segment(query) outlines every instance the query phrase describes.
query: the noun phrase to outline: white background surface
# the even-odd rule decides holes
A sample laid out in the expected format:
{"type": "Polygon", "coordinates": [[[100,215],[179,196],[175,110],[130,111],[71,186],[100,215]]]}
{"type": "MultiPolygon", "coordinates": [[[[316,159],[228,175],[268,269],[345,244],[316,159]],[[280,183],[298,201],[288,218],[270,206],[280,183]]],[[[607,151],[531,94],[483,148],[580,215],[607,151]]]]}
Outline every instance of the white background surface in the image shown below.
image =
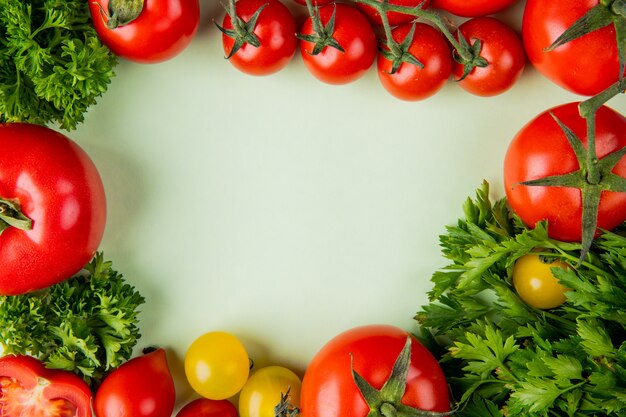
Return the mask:
{"type": "MultiPolygon", "coordinates": [[[[421,102],[402,102],[389,95],[379,83],[374,66],[364,78],[346,86],[329,86],[309,75],[298,55],[285,70],[263,79],[242,74],[224,60],[220,35],[210,20],[222,18],[223,12],[216,0],[201,1],[202,24],[193,44],[175,59],[155,66],[121,62],[110,88],[77,131],[69,133],[93,158],[104,180],[108,201],[108,224],[101,250],[147,299],[141,314],[142,337],[139,346],[158,345],[165,347],[176,378],[179,406],[193,397],[183,375],[182,362],[187,345],[206,331],[224,330],[238,335],[258,365],[280,364],[302,373],[314,353],[334,335],[355,325],[386,322],[414,331],[413,315],[425,302],[432,272],[446,264],[439,251],[438,236],[461,216],[461,205],[486,178],[491,184],[494,197],[502,197],[502,164],[508,143],[522,126],[547,108],[580,99],[547,81],[529,66],[513,90],[494,98],[475,98],[450,82],[436,96],[421,102]]],[[[499,16],[519,29],[523,4],[499,16]]],[[[609,105],[626,114],[625,99],[617,97],[609,105]]]]}

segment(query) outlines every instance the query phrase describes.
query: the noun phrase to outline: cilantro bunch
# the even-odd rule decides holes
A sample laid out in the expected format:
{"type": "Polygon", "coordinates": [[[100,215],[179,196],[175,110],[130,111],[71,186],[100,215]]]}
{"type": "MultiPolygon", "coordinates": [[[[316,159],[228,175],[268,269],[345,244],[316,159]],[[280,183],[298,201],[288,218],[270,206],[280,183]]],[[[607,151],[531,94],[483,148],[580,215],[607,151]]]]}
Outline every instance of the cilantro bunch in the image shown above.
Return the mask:
{"type": "Polygon", "coordinates": [[[421,326],[421,337],[430,348],[442,355],[442,364],[458,404],[458,415],[466,417],[539,416],[626,416],[626,225],[596,239],[586,260],[579,264],[580,244],[549,239],[545,223],[529,230],[508,208],[504,199],[492,203],[489,198],[489,185],[485,182],[477,191],[475,200],[468,199],[464,206],[465,217],[440,237],[443,255],[452,262],[432,276],[433,288],[429,294],[430,304],[423,306],[416,317],[421,326]],[[568,288],[566,303],[555,309],[545,311],[532,308],[519,299],[511,283],[511,273],[514,262],[521,256],[538,250],[543,254],[567,262],[573,269],[552,268],[554,275],[568,288]]]}
{"type": "Polygon", "coordinates": [[[97,385],[107,371],[120,365],[131,357],[133,348],[140,336],[137,324],[138,307],[146,301],[133,287],[126,283],[121,275],[112,269],[111,262],[105,262],[101,253],[98,253],[79,275],[41,291],[24,295],[0,297],[0,342],[5,354],[27,354],[41,359],[48,368],[68,370],[76,373],[93,385],[97,385]]]}
{"type": "Polygon", "coordinates": [[[113,70],[118,60],[100,41],[91,23],[87,0],[0,0],[0,122],[26,122],[38,124],[57,123],[64,129],[74,129],[84,118],[84,113],[106,90],[114,74],[113,70]]]}

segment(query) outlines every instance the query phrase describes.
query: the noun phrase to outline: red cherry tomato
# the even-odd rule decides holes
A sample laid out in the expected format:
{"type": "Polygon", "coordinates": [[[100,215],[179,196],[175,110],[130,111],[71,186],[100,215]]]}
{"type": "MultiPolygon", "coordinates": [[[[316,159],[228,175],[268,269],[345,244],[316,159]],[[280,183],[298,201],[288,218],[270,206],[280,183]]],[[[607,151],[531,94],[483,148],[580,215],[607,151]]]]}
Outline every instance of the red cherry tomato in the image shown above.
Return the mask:
{"type": "MultiPolygon", "coordinates": [[[[441,33],[431,26],[421,23],[416,23],[414,36],[408,52],[423,64],[424,69],[410,63],[402,63],[400,67],[395,73],[391,74],[392,68],[392,62],[379,53],[377,62],[378,76],[384,88],[394,96],[402,100],[415,101],[424,99],[433,95],[443,87],[450,76],[452,68],[452,59],[448,44],[441,33]]],[[[395,28],[392,32],[393,39],[401,44],[411,30],[412,24],[407,24],[395,28]]]]}
{"type": "MultiPolygon", "coordinates": [[[[382,22],[380,14],[376,9],[363,3],[356,3],[357,7],[362,11],[371,23],[378,26],[382,25],[382,22]]],[[[408,23],[416,19],[417,17],[413,15],[394,12],[387,12],[387,17],[390,25],[395,26],[406,23],[408,23]]],[[[419,6],[423,9],[429,8],[430,0],[390,0],[388,4],[415,8],[419,6]]]]}
{"type": "Polygon", "coordinates": [[[105,378],[95,395],[94,410],[97,417],[172,417],[175,401],[175,389],[173,379],[169,370],[165,350],[158,349],[144,355],[130,360],[122,365],[105,378]]]}
{"type": "MultiPolygon", "coordinates": [[[[378,391],[388,379],[395,362],[406,343],[408,336],[407,332],[393,326],[371,325],[352,329],[338,335],[329,342],[314,356],[304,375],[300,399],[301,417],[366,417],[371,410],[366,403],[353,378],[352,368],[378,391]]],[[[410,362],[405,390],[400,403],[420,410],[442,412],[449,411],[448,387],[442,370],[437,361],[427,349],[412,337],[410,362]]]]}
{"type": "MultiPolygon", "coordinates": [[[[577,158],[564,133],[549,113],[551,113],[576,134],[586,146],[587,140],[587,130],[586,121],[579,116],[578,103],[568,103],[554,108],[541,114],[523,127],[510,144],[504,160],[504,178],[506,194],[511,207],[524,223],[533,228],[540,220],[548,220],[548,233],[553,238],[566,241],[580,241],[582,237],[581,227],[582,207],[581,191],[575,188],[520,185],[520,182],[570,173],[579,169],[577,158]]],[[[596,153],[599,159],[626,146],[626,118],[608,107],[602,106],[596,114],[596,153]]],[[[600,199],[597,226],[602,229],[611,230],[626,220],[626,193],[603,191],[600,199]]],[[[611,172],[626,178],[626,156],[622,158],[611,172]]]]}
{"type": "MultiPolygon", "coordinates": [[[[272,74],[284,68],[290,61],[295,53],[297,47],[296,28],[295,20],[289,9],[277,0],[240,0],[235,3],[237,16],[247,23],[258,10],[263,7],[255,26],[253,32],[261,45],[257,47],[249,43],[244,44],[229,58],[229,62],[242,72],[252,75],[260,76],[272,74]]],[[[235,39],[223,33],[222,37],[224,53],[229,56],[235,44],[235,39]]],[[[223,19],[222,29],[233,30],[232,19],[227,13],[223,19]]]]}
{"type": "Polygon", "coordinates": [[[609,25],[562,45],[549,52],[545,50],[571,25],[593,7],[598,4],[598,0],[528,0],[524,11],[522,29],[523,42],[529,59],[537,70],[556,84],[574,93],[589,96],[595,95],[619,80],[619,64],[617,43],[614,25],[609,25]]]}
{"type": "Polygon", "coordinates": [[[514,4],[518,0],[432,0],[432,7],[435,8],[447,11],[457,16],[470,17],[476,17],[490,15],[504,10],[514,4]]]}
{"type": "Polygon", "coordinates": [[[107,27],[109,0],[93,0],[88,2],[94,26],[102,42],[114,53],[119,56],[132,61],[142,63],[156,63],[170,59],[177,55],[190,44],[197,31],[199,24],[199,5],[198,0],[173,0],[145,1],[143,9],[137,18],[129,23],[111,29],[107,27]]]}
{"type": "MultiPolygon", "coordinates": [[[[344,84],[354,81],[363,76],[371,66],[376,56],[377,48],[376,37],[370,23],[358,9],[347,4],[337,3],[318,8],[323,26],[327,24],[336,9],[335,24],[333,37],[346,52],[343,52],[333,46],[326,46],[319,54],[313,55],[314,43],[304,40],[300,40],[300,50],[305,66],[318,79],[329,84],[344,84]]],[[[314,33],[312,20],[309,16],[305,21],[301,29],[300,33],[304,35],[310,35],[314,33]]]]}
{"type": "Polygon", "coordinates": [[[0,358],[0,415],[10,417],[64,417],[70,415],[74,417],[91,417],[91,402],[92,394],[86,383],[75,374],[65,371],[46,369],[41,362],[31,357],[10,355],[0,358]]]}
{"type": "MultiPolygon", "coordinates": [[[[65,136],[45,127],[26,124],[1,124],[0,129],[0,147],[7,150],[0,157],[0,211],[7,210],[7,201],[19,204],[23,214],[32,221],[32,229],[23,231],[16,227],[8,227],[0,235],[0,295],[14,295],[44,288],[69,278],[85,266],[94,255],[103,236],[106,219],[106,206],[104,188],[97,169],[89,157],[80,147],[65,136]]],[[[0,228],[7,225],[1,220],[0,212],[0,228]]]]}
{"type": "Polygon", "coordinates": [[[229,400],[213,400],[204,398],[200,398],[193,401],[184,406],[177,414],[176,417],[238,417],[237,409],[229,400]]]}
{"type": "MultiPolygon", "coordinates": [[[[475,66],[470,74],[456,84],[472,94],[486,97],[500,94],[510,89],[520,77],[525,66],[525,54],[521,39],[514,30],[496,18],[490,17],[479,17],[467,21],[460,26],[459,30],[469,44],[473,44],[478,39],[481,44],[480,56],[489,64],[485,67],[475,66]]],[[[460,79],[464,71],[464,65],[454,61],[453,68],[453,73],[456,79],[460,79]]]]}
{"type": "MultiPolygon", "coordinates": [[[[311,4],[314,6],[317,4],[319,6],[330,3],[334,2],[336,0],[311,0],[311,4]]],[[[306,5],[306,0],[293,0],[297,3],[302,5],[306,5]]]]}

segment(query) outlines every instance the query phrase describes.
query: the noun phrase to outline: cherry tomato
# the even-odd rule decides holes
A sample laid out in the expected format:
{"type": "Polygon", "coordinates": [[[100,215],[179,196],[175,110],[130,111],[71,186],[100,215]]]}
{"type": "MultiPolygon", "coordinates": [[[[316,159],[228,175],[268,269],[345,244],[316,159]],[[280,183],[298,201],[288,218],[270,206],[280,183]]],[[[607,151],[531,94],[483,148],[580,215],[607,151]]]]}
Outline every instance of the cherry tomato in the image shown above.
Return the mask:
{"type": "MultiPolygon", "coordinates": [[[[314,6],[317,4],[319,6],[330,3],[334,2],[336,0],[311,0],[311,4],[314,6]]],[[[297,3],[302,5],[306,5],[306,0],[293,0],[297,3]]]]}
{"type": "Polygon", "coordinates": [[[86,383],[75,374],[65,371],[46,369],[42,363],[32,357],[11,355],[0,358],[0,416],[15,417],[63,417],[67,416],[80,417],[91,417],[91,402],[92,394],[86,383]]]}
{"type": "MultiPolygon", "coordinates": [[[[235,3],[237,16],[247,23],[260,7],[264,7],[259,15],[253,33],[261,44],[257,47],[249,43],[245,43],[231,56],[231,52],[235,44],[235,38],[222,33],[223,48],[226,55],[230,56],[229,62],[242,72],[252,75],[260,76],[272,74],[284,68],[290,61],[294,55],[297,47],[296,28],[295,20],[288,8],[277,0],[240,0],[235,3]]],[[[226,30],[233,30],[232,19],[227,13],[223,21],[222,28],[226,30]]]]}
{"type": "Polygon", "coordinates": [[[565,292],[569,290],[559,282],[550,269],[555,268],[570,269],[569,265],[561,261],[554,261],[550,263],[544,262],[539,255],[533,254],[529,254],[521,257],[516,261],[512,272],[513,284],[519,296],[524,302],[533,307],[540,309],[553,309],[563,304],[566,300],[565,292]]]}
{"type": "MultiPolygon", "coordinates": [[[[326,26],[334,11],[336,12],[334,30],[332,36],[344,50],[345,52],[331,46],[327,46],[319,53],[313,56],[314,43],[304,40],[300,40],[300,50],[305,66],[314,76],[325,83],[338,85],[349,83],[362,77],[371,66],[376,56],[377,46],[376,36],[369,22],[358,9],[347,4],[337,3],[318,8],[322,24],[326,26]]],[[[300,32],[304,35],[312,35],[314,31],[311,16],[305,20],[300,32]]]]}
{"type": "MultiPolygon", "coordinates": [[[[456,84],[472,94],[486,97],[500,94],[510,89],[520,77],[525,66],[525,54],[521,39],[514,30],[496,18],[490,17],[479,17],[467,21],[460,26],[459,30],[468,43],[473,44],[478,40],[481,44],[480,57],[487,61],[487,67],[475,66],[471,72],[463,79],[456,84]]],[[[458,62],[454,62],[452,71],[456,79],[460,79],[464,71],[464,66],[458,62]]]]}
{"type": "Polygon", "coordinates": [[[0,147],[9,150],[0,156],[0,230],[8,225],[2,220],[3,216],[14,217],[10,205],[17,204],[23,215],[32,222],[31,228],[6,227],[0,235],[0,295],[14,295],[44,288],[71,277],[87,264],[94,255],[102,239],[106,220],[106,206],[104,188],[97,169],[89,157],[80,147],[65,136],[45,127],[26,124],[1,124],[0,129],[0,147]]]}
{"type": "Polygon", "coordinates": [[[175,403],[175,389],[173,379],[168,366],[165,349],[157,349],[142,356],[134,358],[123,364],[106,377],[95,394],[94,410],[96,417],[171,417],[175,403]]]}
{"type": "MultiPolygon", "coordinates": [[[[513,210],[526,224],[533,228],[540,220],[548,220],[548,233],[552,238],[567,241],[581,241],[582,198],[580,189],[567,187],[531,186],[519,184],[520,182],[571,173],[579,169],[578,160],[563,131],[550,114],[555,116],[578,136],[586,147],[587,131],[586,121],[578,113],[578,103],[568,103],[543,112],[520,130],[509,146],[504,163],[504,182],[508,202],[513,210]]],[[[626,146],[626,118],[604,105],[596,114],[596,153],[599,159],[626,146]]],[[[611,230],[626,220],[626,193],[603,191],[601,195],[597,224],[599,228],[611,230]]],[[[611,172],[626,178],[626,157],[622,157],[611,172]]]]}
{"type": "MultiPolygon", "coordinates": [[[[429,25],[421,23],[415,23],[415,30],[413,39],[408,51],[412,55],[423,64],[423,69],[411,63],[404,62],[396,72],[392,74],[392,62],[379,52],[377,64],[379,80],[387,91],[397,98],[408,101],[422,100],[433,95],[443,87],[450,76],[452,68],[452,59],[448,44],[441,33],[436,29],[429,25]]],[[[393,39],[398,43],[402,43],[412,29],[412,23],[396,27],[392,32],[393,39]]]]}
{"type": "MultiPolygon", "coordinates": [[[[380,14],[376,9],[363,3],[356,3],[357,7],[361,10],[372,24],[380,26],[382,22],[380,14]]],[[[387,16],[390,26],[396,26],[416,20],[417,17],[413,15],[394,12],[387,12],[387,16]]],[[[415,8],[419,6],[423,9],[428,8],[430,1],[428,0],[390,0],[388,4],[415,8]]]]}
{"type": "Polygon", "coordinates": [[[478,17],[493,14],[502,11],[514,4],[518,0],[432,0],[432,7],[435,8],[447,11],[457,16],[470,17],[478,17]]]}
{"type": "Polygon", "coordinates": [[[619,62],[616,36],[614,25],[609,25],[562,45],[549,52],[545,50],[571,25],[593,7],[598,4],[598,0],[528,0],[524,11],[522,29],[523,42],[529,59],[537,70],[556,84],[576,94],[591,96],[599,93],[619,79],[619,62]]]}
{"type": "Polygon", "coordinates": [[[189,347],[186,353],[184,364],[187,380],[196,392],[206,398],[217,400],[226,399],[238,393],[242,388],[248,379],[250,366],[250,359],[243,345],[234,335],[224,332],[209,332],[196,339],[189,347]]]}
{"type": "Polygon", "coordinates": [[[289,394],[289,403],[296,408],[299,404],[301,385],[300,379],[295,373],[288,369],[280,366],[270,366],[260,369],[253,373],[248,380],[241,391],[239,398],[239,412],[241,417],[275,417],[275,408],[281,401],[281,396],[289,394]]]}
{"type": "Polygon", "coordinates": [[[88,2],[94,27],[101,41],[114,53],[119,56],[132,61],[142,63],[156,63],[170,59],[177,55],[189,45],[196,34],[199,24],[199,5],[198,0],[174,0],[144,1],[143,8],[138,16],[129,23],[112,28],[106,26],[113,16],[109,9],[110,0],[93,0],[88,2]]]}
{"type": "Polygon", "coordinates": [[[327,343],[313,358],[304,375],[300,400],[301,417],[365,417],[369,415],[381,415],[379,410],[370,410],[356,384],[352,372],[352,368],[375,389],[379,391],[389,378],[397,358],[410,337],[410,361],[404,394],[400,394],[402,404],[425,411],[449,412],[448,387],[442,370],[437,361],[427,349],[406,332],[393,326],[379,325],[371,325],[352,329],[340,334],[327,343]]]}
{"type": "Polygon", "coordinates": [[[237,409],[229,400],[212,400],[204,398],[200,398],[190,402],[186,405],[177,413],[176,417],[238,417],[237,409]]]}

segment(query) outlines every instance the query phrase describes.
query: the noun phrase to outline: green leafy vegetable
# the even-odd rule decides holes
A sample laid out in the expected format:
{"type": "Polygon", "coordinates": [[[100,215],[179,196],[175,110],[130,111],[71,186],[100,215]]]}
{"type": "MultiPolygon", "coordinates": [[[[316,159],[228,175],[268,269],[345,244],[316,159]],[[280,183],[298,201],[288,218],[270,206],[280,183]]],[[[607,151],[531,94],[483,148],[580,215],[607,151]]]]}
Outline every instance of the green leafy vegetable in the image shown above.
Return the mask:
{"type": "Polygon", "coordinates": [[[429,293],[430,304],[423,306],[416,317],[421,326],[422,337],[432,350],[441,349],[443,369],[448,377],[459,408],[458,415],[466,417],[537,416],[626,416],[626,224],[614,231],[605,233],[595,240],[587,258],[579,265],[580,244],[562,242],[548,238],[545,223],[531,230],[509,211],[504,199],[492,203],[489,198],[489,186],[485,181],[477,192],[476,198],[467,200],[464,206],[465,217],[440,237],[443,255],[452,262],[432,276],[433,288],[429,293]],[[556,268],[552,272],[568,289],[566,303],[560,307],[546,311],[534,309],[519,299],[511,283],[511,272],[516,259],[532,251],[561,260],[572,266],[571,270],[556,268]]]}
{"type": "Polygon", "coordinates": [[[97,385],[107,371],[120,365],[131,357],[132,351],[140,335],[137,325],[138,307],[144,303],[144,298],[131,286],[125,282],[122,276],[111,268],[111,262],[104,262],[102,254],[98,253],[81,274],[39,292],[16,296],[0,297],[0,342],[6,354],[28,354],[43,360],[47,367],[75,372],[92,385],[97,385]]]}
{"type": "Polygon", "coordinates": [[[100,42],[92,25],[87,0],[0,0],[0,122],[26,122],[38,124],[57,123],[63,128],[70,130],[83,121],[85,112],[106,90],[114,74],[113,69],[117,62],[116,57],[100,42]]]}

